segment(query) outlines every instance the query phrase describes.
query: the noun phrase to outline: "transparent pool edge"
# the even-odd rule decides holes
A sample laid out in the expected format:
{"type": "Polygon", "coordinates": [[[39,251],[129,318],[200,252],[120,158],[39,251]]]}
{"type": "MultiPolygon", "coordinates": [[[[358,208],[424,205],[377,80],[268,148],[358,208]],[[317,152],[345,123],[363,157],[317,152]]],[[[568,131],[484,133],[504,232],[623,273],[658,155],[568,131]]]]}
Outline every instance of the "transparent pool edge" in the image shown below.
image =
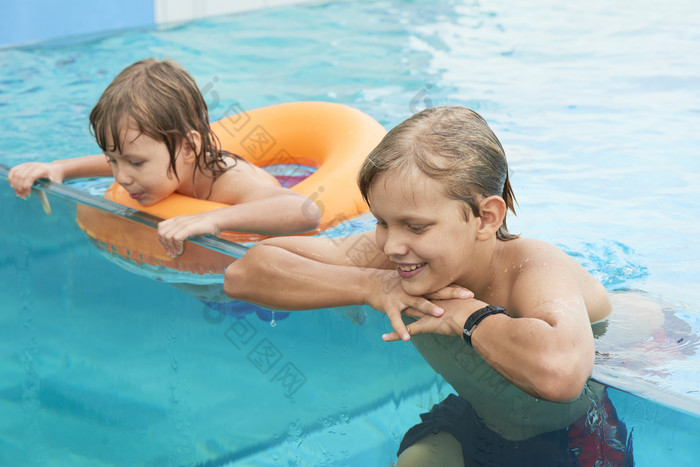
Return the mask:
{"type": "MultiPolygon", "coordinates": [[[[605,385],[644,399],[648,399],[666,406],[672,409],[700,417],[700,401],[688,395],[670,390],[666,390],[633,378],[627,378],[624,374],[596,365],[591,376],[593,380],[605,385]]],[[[155,229],[162,219],[152,215],[126,207],[96,195],[66,184],[57,183],[44,179],[39,179],[33,186],[33,190],[43,194],[47,193],[62,199],[96,208],[155,229]]],[[[190,242],[237,259],[244,255],[249,246],[232,242],[210,235],[189,238],[190,242]]],[[[131,264],[126,260],[120,262],[106,255],[110,259],[129,271],[136,274],[151,277],[153,273],[166,274],[161,270],[149,271],[143,271],[131,264]]],[[[166,275],[160,281],[172,283],[187,282],[192,283],[193,277],[170,277],[166,275]]],[[[9,169],[6,165],[0,164],[0,178],[8,179],[9,169]]],[[[212,284],[212,279],[219,280],[223,278],[219,275],[194,282],[204,284],[212,284]]]]}
{"type": "MultiPolygon", "coordinates": [[[[132,221],[157,229],[157,225],[162,219],[152,215],[126,207],[114,202],[89,194],[65,184],[52,182],[46,179],[40,179],[34,183],[32,190],[44,193],[49,193],[60,198],[99,209],[132,221]]],[[[187,240],[193,243],[237,259],[243,256],[248,249],[247,246],[227,241],[212,235],[202,235],[204,236],[193,237],[187,240]]],[[[0,163],[0,177],[7,179],[10,168],[0,163]]],[[[49,201],[42,201],[43,205],[49,201]]]]}
{"type": "Polygon", "coordinates": [[[595,364],[591,379],[611,388],[624,392],[636,397],[649,400],[673,410],[700,418],[700,400],[686,394],[668,389],[661,388],[645,381],[634,378],[629,378],[624,374],[595,364]]]}

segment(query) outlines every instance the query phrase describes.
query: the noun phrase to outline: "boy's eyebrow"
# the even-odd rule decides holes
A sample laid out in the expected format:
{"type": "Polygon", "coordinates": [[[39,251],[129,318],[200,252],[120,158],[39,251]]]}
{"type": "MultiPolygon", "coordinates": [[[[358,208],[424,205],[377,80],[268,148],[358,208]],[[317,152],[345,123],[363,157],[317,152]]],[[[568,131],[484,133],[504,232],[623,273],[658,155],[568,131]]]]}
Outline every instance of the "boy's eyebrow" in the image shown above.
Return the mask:
{"type": "MultiPolygon", "coordinates": [[[[392,220],[402,223],[430,223],[434,222],[434,219],[419,215],[402,215],[394,218],[392,220]]],[[[373,216],[378,220],[385,220],[379,216],[372,212],[373,216]]]]}
{"type": "Polygon", "coordinates": [[[409,224],[414,224],[419,223],[426,224],[431,223],[434,221],[433,220],[425,218],[426,217],[402,217],[398,219],[401,222],[409,224]]]}

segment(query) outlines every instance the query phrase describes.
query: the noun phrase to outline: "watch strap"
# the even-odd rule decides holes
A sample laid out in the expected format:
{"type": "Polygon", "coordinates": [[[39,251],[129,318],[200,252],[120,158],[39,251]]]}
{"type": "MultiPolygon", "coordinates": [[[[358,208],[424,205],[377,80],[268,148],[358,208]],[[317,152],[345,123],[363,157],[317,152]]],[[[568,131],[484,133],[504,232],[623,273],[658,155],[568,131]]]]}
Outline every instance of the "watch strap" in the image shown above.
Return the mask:
{"type": "Polygon", "coordinates": [[[473,312],[467,319],[463,327],[463,332],[462,336],[466,343],[471,346],[471,336],[477,325],[487,317],[496,314],[502,313],[507,315],[506,308],[490,305],[484,307],[473,312]]]}

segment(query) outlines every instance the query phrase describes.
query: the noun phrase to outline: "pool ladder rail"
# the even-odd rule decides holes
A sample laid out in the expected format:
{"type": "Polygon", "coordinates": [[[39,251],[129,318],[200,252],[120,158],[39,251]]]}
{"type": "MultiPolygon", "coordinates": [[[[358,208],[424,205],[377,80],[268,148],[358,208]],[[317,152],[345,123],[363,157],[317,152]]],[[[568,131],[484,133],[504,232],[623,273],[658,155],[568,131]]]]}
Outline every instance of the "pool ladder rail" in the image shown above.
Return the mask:
{"type": "MultiPolygon", "coordinates": [[[[55,196],[76,203],[96,208],[155,229],[162,219],[140,211],[129,208],[109,200],[89,194],[75,188],[59,183],[52,182],[47,179],[40,179],[35,182],[31,191],[36,194],[42,205],[44,212],[49,216],[52,212],[47,193],[55,196]]],[[[217,252],[236,258],[242,257],[249,247],[236,243],[228,241],[212,235],[203,235],[189,238],[188,241],[217,252]]],[[[10,168],[4,164],[0,164],[0,177],[7,179],[10,168]]]]}

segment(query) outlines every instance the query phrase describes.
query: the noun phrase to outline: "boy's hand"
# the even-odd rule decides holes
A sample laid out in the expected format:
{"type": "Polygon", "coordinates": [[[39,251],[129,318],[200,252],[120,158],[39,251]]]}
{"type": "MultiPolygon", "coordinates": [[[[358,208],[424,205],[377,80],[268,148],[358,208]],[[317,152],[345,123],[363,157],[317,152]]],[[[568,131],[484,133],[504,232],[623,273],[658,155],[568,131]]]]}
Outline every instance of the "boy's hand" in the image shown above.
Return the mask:
{"type": "MultiPolygon", "coordinates": [[[[439,303],[445,312],[439,317],[427,315],[421,317],[407,326],[407,332],[412,336],[419,334],[426,333],[438,334],[450,336],[461,336],[463,326],[468,317],[475,311],[485,306],[484,302],[472,298],[467,300],[444,300],[439,303]]],[[[396,331],[383,335],[386,342],[400,340],[400,335],[396,331]]]]}
{"type": "Polygon", "coordinates": [[[431,300],[439,300],[462,299],[466,299],[473,298],[474,296],[473,292],[461,286],[455,284],[451,284],[437,291],[432,293],[425,296],[426,299],[431,300]]]}
{"type": "Polygon", "coordinates": [[[8,175],[8,181],[18,197],[25,198],[31,194],[31,188],[35,181],[42,178],[46,178],[53,182],[61,183],[64,177],[61,169],[57,166],[50,163],[30,162],[18,165],[12,168],[8,175]]]}
{"type": "Polygon", "coordinates": [[[395,270],[377,270],[378,277],[373,277],[371,281],[372,286],[368,294],[367,303],[373,308],[386,314],[394,330],[393,332],[382,336],[385,341],[402,340],[406,341],[410,340],[410,334],[401,317],[402,314],[420,319],[441,317],[444,311],[441,307],[431,302],[430,299],[450,299],[469,298],[473,297],[473,293],[459,286],[450,285],[425,297],[413,296],[406,293],[400,285],[400,279],[395,270]]]}

